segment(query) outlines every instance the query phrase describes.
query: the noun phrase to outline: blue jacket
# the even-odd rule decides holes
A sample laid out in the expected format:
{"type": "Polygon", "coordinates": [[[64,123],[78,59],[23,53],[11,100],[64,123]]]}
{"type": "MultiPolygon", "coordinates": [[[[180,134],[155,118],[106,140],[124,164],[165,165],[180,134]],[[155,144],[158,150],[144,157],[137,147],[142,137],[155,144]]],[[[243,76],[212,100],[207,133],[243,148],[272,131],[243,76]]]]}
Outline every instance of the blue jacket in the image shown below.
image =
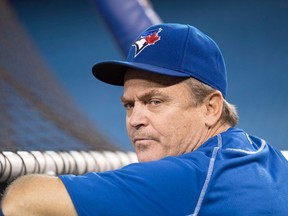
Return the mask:
{"type": "Polygon", "coordinates": [[[121,169],[100,173],[89,173],[83,176],[65,175],[60,176],[70,196],[79,215],[123,215],[127,216],[172,215],[219,215],[223,216],[252,215],[259,215],[288,216],[288,162],[281,153],[263,140],[249,135],[242,130],[234,128],[228,130],[211,138],[195,151],[175,157],[167,157],[157,161],[131,164],[121,169]]]}

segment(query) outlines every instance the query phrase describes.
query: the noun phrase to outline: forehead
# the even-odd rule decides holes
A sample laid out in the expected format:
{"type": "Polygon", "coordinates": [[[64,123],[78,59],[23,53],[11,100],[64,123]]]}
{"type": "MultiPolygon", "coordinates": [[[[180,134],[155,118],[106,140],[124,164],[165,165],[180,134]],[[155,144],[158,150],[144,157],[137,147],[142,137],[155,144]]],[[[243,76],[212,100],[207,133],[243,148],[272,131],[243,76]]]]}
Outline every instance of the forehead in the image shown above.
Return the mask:
{"type": "Polygon", "coordinates": [[[140,81],[138,82],[144,81],[151,84],[161,86],[169,86],[177,84],[181,82],[186,79],[176,77],[163,75],[149,72],[141,70],[133,69],[128,69],[124,77],[124,87],[128,85],[132,81],[140,81]]]}

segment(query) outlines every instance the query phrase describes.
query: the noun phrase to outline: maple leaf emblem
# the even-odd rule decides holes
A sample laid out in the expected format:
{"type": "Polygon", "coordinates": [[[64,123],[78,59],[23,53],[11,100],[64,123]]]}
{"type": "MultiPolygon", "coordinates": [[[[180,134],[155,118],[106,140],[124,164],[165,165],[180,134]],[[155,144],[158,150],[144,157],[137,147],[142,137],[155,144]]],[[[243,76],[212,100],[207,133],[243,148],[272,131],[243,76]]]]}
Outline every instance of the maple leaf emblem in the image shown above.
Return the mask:
{"type": "Polygon", "coordinates": [[[154,44],[162,38],[158,35],[162,30],[163,29],[159,28],[157,29],[156,29],[144,32],[134,43],[135,44],[131,45],[135,47],[135,53],[134,57],[135,57],[140,53],[147,47],[154,44]]]}
{"type": "Polygon", "coordinates": [[[150,44],[155,44],[155,41],[156,43],[159,39],[160,41],[160,36],[158,36],[157,32],[154,32],[154,33],[146,37],[146,40],[147,44],[152,45],[150,44]]]}

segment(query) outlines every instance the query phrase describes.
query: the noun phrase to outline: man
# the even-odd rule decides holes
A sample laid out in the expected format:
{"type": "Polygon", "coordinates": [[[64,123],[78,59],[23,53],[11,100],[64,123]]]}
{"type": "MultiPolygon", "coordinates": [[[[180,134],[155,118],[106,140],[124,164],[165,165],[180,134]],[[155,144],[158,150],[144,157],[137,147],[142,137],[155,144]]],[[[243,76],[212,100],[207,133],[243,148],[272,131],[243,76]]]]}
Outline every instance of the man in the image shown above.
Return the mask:
{"type": "Polygon", "coordinates": [[[126,111],[126,125],[129,136],[137,154],[140,163],[132,164],[118,170],[101,173],[89,173],[83,176],[63,175],[58,178],[34,175],[21,178],[11,185],[3,200],[2,207],[5,215],[159,215],[288,215],[288,162],[279,151],[261,139],[247,134],[243,130],[235,128],[238,118],[235,108],[225,100],[227,91],[227,81],[225,65],[221,52],[215,42],[205,34],[192,26],[179,24],[162,24],[151,27],[141,34],[131,47],[127,61],[109,61],[96,64],[93,68],[94,77],[114,85],[124,85],[124,93],[121,99],[126,111]]]}

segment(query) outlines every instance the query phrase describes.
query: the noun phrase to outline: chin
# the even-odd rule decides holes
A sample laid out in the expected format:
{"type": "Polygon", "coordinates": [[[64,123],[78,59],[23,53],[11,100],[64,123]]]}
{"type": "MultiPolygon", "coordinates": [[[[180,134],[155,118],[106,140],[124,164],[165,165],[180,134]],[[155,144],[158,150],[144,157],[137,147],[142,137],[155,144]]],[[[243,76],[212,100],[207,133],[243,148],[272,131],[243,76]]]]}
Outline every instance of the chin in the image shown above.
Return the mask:
{"type": "Polygon", "coordinates": [[[148,162],[158,160],[164,157],[160,157],[159,155],[154,155],[156,154],[152,152],[148,153],[150,152],[139,152],[137,153],[136,151],[137,157],[139,162],[148,162]]]}

